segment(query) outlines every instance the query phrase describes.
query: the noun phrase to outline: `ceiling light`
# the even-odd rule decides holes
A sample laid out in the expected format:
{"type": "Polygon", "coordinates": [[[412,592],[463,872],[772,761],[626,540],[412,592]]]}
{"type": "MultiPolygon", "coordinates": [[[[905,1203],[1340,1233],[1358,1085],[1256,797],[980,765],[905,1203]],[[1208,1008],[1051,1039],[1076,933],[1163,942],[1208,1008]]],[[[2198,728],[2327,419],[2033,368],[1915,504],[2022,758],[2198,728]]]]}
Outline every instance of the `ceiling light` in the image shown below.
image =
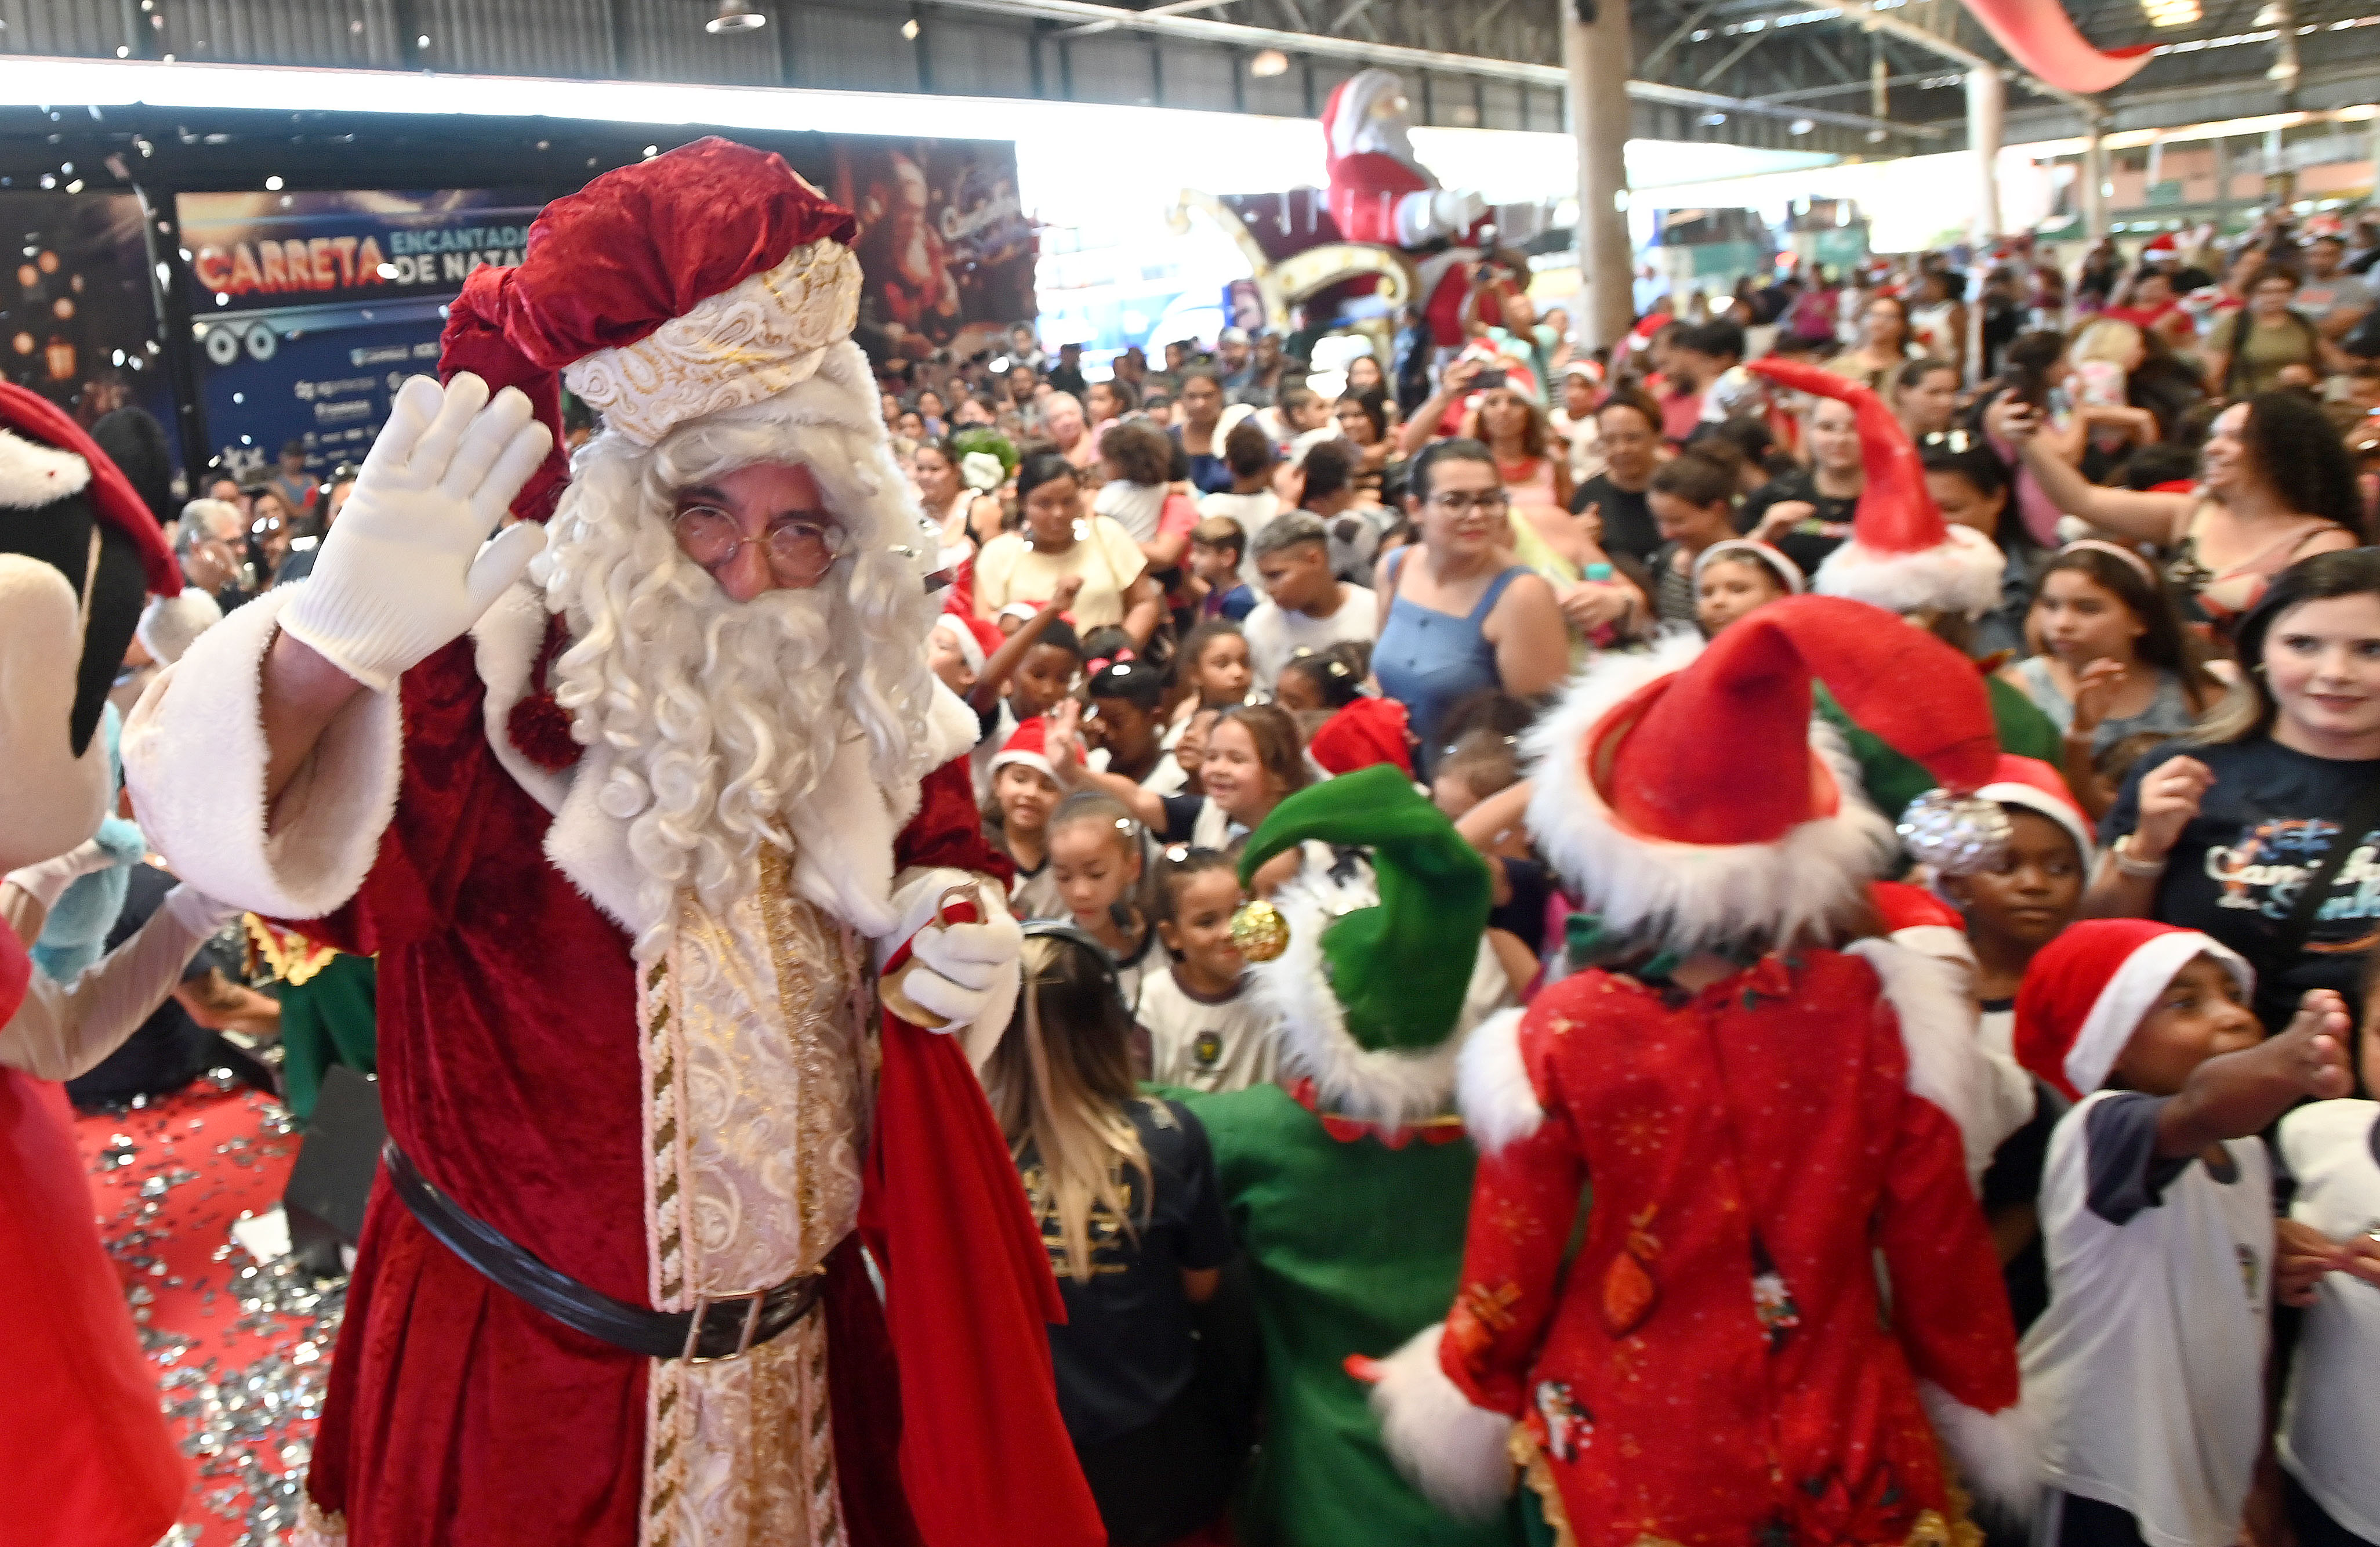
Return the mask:
{"type": "Polygon", "coordinates": [[[1803,136],[1811,133],[1815,128],[1814,120],[1806,117],[1792,119],[1789,126],[1789,132],[1795,136],[1803,136]]]}
{"type": "Polygon", "coordinates": [[[920,30],[918,21],[914,17],[905,21],[901,29],[902,35],[905,40],[914,42],[919,34],[920,30]]]}
{"type": "Polygon", "coordinates": [[[1285,74],[1289,67],[1289,61],[1285,54],[1278,49],[1267,48],[1255,55],[1248,67],[1251,75],[1261,78],[1276,77],[1285,74]]]}
{"type": "Polygon", "coordinates": [[[705,30],[715,35],[756,30],[767,25],[767,16],[752,7],[748,0],[722,0],[718,15],[705,24],[705,30]]]}
{"type": "Polygon", "coordinates": [[[2143,13],[2154,28],[2171,28],[2195,25],[2201,18],[2202,12],[2199,0],[2142,0],[2143,13]]]}

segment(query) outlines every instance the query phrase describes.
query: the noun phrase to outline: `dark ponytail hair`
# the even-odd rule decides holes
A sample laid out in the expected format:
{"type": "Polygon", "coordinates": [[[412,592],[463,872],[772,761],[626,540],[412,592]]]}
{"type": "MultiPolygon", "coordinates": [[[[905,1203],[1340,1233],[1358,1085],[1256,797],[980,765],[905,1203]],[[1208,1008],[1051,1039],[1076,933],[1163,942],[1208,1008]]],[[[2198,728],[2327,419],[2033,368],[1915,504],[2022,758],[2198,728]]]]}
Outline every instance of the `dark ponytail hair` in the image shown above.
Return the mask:
{"type": "Polygon", "coordinates": [[[1016,498],[1021,506],[1036,488],[1062,477],[1080,482],[1081,471],[1056,450],[1038,450],[1026,456],[1019,465],[1016,476],[1016,498]]]}

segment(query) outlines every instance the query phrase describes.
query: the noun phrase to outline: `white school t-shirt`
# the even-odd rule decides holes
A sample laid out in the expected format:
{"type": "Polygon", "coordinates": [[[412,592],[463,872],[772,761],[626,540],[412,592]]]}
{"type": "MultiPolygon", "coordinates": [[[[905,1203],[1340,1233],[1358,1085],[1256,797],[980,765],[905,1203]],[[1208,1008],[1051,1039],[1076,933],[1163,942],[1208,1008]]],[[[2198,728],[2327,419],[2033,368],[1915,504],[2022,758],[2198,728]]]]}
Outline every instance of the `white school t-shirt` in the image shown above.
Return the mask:
{"type": "Polygon", "coordinates": [[[1367,588],[1346,582],[1339,609],[1326,618],[1281,608],[1269,599],[1259,603],[1242,622],[1255,688],[1269,694],[1274,690],[1280,670],[1302,648],[1318,652],[1345,640],[1371,643],[1378,632],[1378,605],[1376,593],[1367,588]]]}
{"type": "MultiPolygon", "coordinates": [[[[2279,1461],[2339,1526],[2366,1541],[2380,1541],[2380,1288],[2338,1271],[2319,1280],[2316,1301],[2304,1319],[2277,1443],[2279,1461]]],[[[2380,1102],[2332,1100],[2305,1104],[2284,1119],[2277,1132],[2282,1165],[2297,1183],[2290,1216],[2338,1242],[2380,1231],[2380,1102]]]]}
{"type": "Polygon", "coordinates": [[[2274,1249],[2270,1164],[2261,1139],[2225,1141],[2233,1177],[2219,1180],[2201,1159],[2153,1160],[2159,1097],[2105,1090],[2089,1095],[2059,1121],[2051,1138],[2038,1204],[2050,1285],[2050,1306],[2021,1343],[2024,1408],[2040,1429],[2045,1476],[2051,1487],[2130,1511],[2149,1547],[2234,1547],[2262,1436],[2270,1271],[2274,1249]]]}
{"type": "Polygon", "coordinates": [[[1138,1018],[1150,1034],[1154,1082],[1211,1092],[1232,1091],[1272,1081],[1278,1067],[1278,1041],[1271,1020],[1257,1008],[1245,972],[1229,996],[1208,1001],[1182,987],[1175,971],[1154,964],[1141,978],[1138,1018]]]}

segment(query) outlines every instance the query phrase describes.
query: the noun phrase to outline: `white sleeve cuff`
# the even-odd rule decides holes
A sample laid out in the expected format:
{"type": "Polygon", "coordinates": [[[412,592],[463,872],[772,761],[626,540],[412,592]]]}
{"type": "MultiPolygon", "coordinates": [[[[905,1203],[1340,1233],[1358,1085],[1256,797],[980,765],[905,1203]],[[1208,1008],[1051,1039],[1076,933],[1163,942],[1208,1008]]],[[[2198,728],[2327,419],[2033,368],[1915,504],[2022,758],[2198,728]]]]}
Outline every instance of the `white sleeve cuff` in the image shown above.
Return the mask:
{"type": "Polygon", "coordinates": [[[238,609],[152,681],[131,713],[121,742],[127,777],[142,827],[180,878],[210,895],[270,917],[303,920],[329,914],[354,895],[368,873],[394,813],[400,765],[401,723],[397,692],[362,691],[333,722],[277,802],[277,822],[268,835],[264,794],[267,751],[260,705],[261,668],[290,591],[275,591],[238,609]]]}

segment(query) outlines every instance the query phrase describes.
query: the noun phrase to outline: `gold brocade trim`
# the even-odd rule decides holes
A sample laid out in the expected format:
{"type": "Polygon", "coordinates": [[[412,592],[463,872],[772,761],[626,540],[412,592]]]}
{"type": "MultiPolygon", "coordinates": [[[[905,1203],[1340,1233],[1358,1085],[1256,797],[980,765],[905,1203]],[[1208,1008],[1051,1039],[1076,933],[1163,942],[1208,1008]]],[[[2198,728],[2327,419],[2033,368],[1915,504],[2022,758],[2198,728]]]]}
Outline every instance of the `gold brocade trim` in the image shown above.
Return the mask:
{"type": "Polygon", "coordinates": [[[323,1512],[310,1496],[301,1493],[298,1522],[287,1538],[288,1547],[345,1547],[348,1534],[343,1512],[323,1512]]]}
{"type": "Polygon", "coordinates": [[[832,1245],[820,1198],[817,1159],[825,1155],[833,1139],[829,1104],[821,1096],[839,1073],[831,1065],[819,1007],[820,984],[844,985],[851,980],[852,947],[848,931],[819,928],[824,921],[814,907],[796,904],[790,853],[766,845],[761,851],[759,898],[764,928],[768,935],[781,1010],[793,1039],[798,1073],[794,1102],[795,1128],[804,1159],[796,1172],[796,1198],[805,1260],[820,1261],[832,1245]],[[810,954],[822,946],[827,957],[820,963],[810,954]]]}
{"type": "Polygon", "coordinates": [[[272,975],[290,986],[303,985],[342,953],[310,940],[293,931],[282,930],[250,912],[241,917],[249,940],[251,957],[272,975]]]}
{"type": "MultiPolygon", "coordinates": [[[[1971,1497],[1962,1485],[1954,1463],[1946,1452],[1941,1459],[1949,1518],[1942,1512],[1929,1509],[1919,1514],[1901,1547],[1984,1547],[1985,1534],[1971,1519],[1971,1497]]],[[[1508,1439],[1508,1454],[1525,1483],[1538,1497],[1543,1516],[1558,1547],[1577,1547],[1577,1541],[1549,1463],[1526,1425],[1515,1423],[1508,1439]]],[[[1678,1547],[1674,1542],[1645,1532],[1634,1539],[1630,1547],[1678,1547]]]]}
{"type": "Polygon", "coordinates": [[[1524,1424],[1514,1423],[1508,1438],[1508,1456],[1520,1470],[1524,1482],[1537,1495],[1546,1523],[1553,1534],[1556,1547],[1578,1547],[1565,1508],[1549,1464],[1535,1438],[1524,1424]]]}

